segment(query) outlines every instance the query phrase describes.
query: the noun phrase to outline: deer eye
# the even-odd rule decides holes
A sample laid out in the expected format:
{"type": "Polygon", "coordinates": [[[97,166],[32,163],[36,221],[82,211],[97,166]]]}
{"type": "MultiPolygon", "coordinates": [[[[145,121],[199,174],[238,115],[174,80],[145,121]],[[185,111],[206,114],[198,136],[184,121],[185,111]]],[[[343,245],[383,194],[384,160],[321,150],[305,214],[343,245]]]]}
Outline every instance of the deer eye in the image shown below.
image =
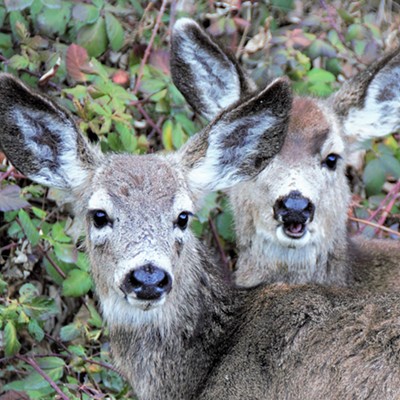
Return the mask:
{"type": "Polygon", "coordinates": [[[323,160],[322,165],[323,166],[324,166],[331,170],[335,170],[337,165],[338,160],[341,158],[339,155],[332,153],[331,153],[323,160]]]}
{"type": "Polygon", "coordinates": [[[112,226],[112,222],[111,220],[105,211],[101,210],[95,210],[91,212],[91,216],[94,226],[98,229],[100,229],[108,225],[112,226]]]}
{"type": "Polygon", "coordinates": [[[181,230],[185,230],[187,227],[189,220],[190,215],[193,215],[189,212],[187,212],[185,211],[180,213],[175,223],[175,225],[181,229],[181,230]]]}

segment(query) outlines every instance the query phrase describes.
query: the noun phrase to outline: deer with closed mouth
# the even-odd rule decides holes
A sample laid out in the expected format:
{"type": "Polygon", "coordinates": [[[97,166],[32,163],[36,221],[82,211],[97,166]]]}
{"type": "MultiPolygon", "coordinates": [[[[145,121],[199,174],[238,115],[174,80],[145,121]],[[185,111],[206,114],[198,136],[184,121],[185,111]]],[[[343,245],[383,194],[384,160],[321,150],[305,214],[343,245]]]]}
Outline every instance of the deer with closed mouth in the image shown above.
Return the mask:
{"type": "MultiPolygon", "coordinates": [[[[295,96],[291,104],[285,142],[281,151],[255,178],[240,183],[228,191],[234,214],[239,253],[235,278],[238,285],[250,287],[262,282],[315,283],[343,286],[354,285],[376,290],[400,288],[400,244],[393,240],[381,240],[350,237],[347,231],[347,213],[350,202],[350,191],[345,172],[347,159],[362,141],[394,132],[400,125],[400,55],[398,49],[386,55],[344,84],[342,88],[327,99],[295,96]]],[[[196,22],[184,18],[176,24],[172,37],[172,73],[173,81],[195,111],[211,120],[222,110],[257,92],[255,85],[247,76],[235,59],[221,49],[196,22]]]]}

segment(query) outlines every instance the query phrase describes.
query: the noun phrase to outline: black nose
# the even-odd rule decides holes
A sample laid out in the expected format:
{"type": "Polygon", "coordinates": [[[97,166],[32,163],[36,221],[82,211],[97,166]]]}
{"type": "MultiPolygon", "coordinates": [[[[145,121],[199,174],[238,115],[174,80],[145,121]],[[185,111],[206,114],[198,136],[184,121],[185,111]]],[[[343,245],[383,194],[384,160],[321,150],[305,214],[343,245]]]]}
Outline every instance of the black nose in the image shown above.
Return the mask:
{"type": "Polygon", "coordinates": [[[160,298],[164,294],[170,292],[172,285],[172,278],[167,272],[151,264],[146,264],[128,274],[125,278],[121,288],[125,294],[135,293],[137,298],[141,300],[155,300],[160,298]]]}
{"type": "Polygon", "coordinates": [[[304,224],[308,222],[312,221],[314,215],[315,207],[311,201],[303,196],[299,191],[292,191],[288,195],[281,198],[276,201],[273,207],[274,215],[275,219],[281,221],[285,224],[304,224]]]}

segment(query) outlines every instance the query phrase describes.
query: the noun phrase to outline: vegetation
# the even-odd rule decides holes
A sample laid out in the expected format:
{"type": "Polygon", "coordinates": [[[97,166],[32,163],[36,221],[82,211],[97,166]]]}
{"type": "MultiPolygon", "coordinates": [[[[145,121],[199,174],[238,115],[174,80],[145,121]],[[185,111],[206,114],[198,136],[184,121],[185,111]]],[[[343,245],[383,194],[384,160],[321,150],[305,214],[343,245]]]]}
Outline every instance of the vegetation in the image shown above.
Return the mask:
{"type": "MultiPolygon", "coordinates": [[[[169,32],[175,20],[182,16],[191,16],[204,25],[239,57],[253,78],[261,85],[276,76],[289,75],[295,91],[316,96],[327,96],[337,89],[343,80],[351,76],[375,59],[385,50],[399,44],[400,6],[390,1],[328,1],[269,0],[258,2],[232,0],[225,2],[188,0],[184,1],[96,0],[81,1],[41,0],[0,0],[0,70],[10,72],[55,98],[75,115],[81,130],[105,152],[111,151],[141,154],[156,151],[174,151],[203,126],[204,122],[193,114],[171,81],[168,59],[169,32]]],[[[134,399],[131,389],[111,366],[107,330],[99,314],[79,224],[68,215],[68,199],[64,194],[32,183],[12,167],[0,152],[0,399],[134,399]]],[[[372,235],[397,237],[399,214],[397,202],[400,185],[400,152],[397,134],[380,141],[366,143],[367,156],[363,177],[364,185],[355,184],[354,207],[350,212],[354,222],[353,229],[372,235]]],[[[232,218],[226,199],[221,194],[210,194],[193,225],[196,233],[215,246],[223,262],[234,265],[235,251],[232,218]]]]}

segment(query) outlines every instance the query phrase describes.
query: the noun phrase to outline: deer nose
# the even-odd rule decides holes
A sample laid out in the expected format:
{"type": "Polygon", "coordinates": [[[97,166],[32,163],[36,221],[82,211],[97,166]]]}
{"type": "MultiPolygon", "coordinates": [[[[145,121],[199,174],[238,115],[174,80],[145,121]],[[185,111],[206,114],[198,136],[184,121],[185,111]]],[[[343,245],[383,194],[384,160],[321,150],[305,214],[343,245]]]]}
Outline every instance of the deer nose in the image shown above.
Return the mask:
{"type": "Polygon", "coordinates": [[[122,291],[126,294],[134,293],[139,300],[156,300],[171,290],[172,284],[172,278],[167,272],[151,264],[147,264],[135,270],[130,272],[125,278],[121,288],[122,291]]]}
{"type": "Polygon", "coordinates": [[[305,197],[298,191],[292,191],[288,195],[281,198],[276,201],[273,207],[274,214],[275,220],[281,221],[285,224],[304,224],[308,222],[312,221],[314,215],[315,207],[311,201],[305,197]]]}

